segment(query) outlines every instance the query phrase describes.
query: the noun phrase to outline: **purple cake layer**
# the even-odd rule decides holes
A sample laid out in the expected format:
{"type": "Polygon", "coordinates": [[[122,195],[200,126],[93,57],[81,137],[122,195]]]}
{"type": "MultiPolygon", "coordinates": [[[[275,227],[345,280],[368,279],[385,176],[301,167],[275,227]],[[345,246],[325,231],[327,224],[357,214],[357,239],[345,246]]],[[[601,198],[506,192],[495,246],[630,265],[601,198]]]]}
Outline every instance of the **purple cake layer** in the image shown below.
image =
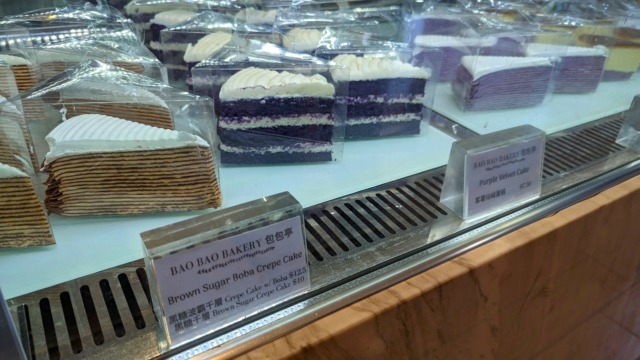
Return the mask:
{"type": "Polygon", "coordinates": [[[606,68],[603,72],[602,76],[601,81],[622,81],[630,79],[634,72],[626,72],[611,70],[606,70],[606,68]]]}
{"type": "Polygon", "coordinates": [[[188,31],[165,31],[161,36],[162,43],[172,43],[185,44],[185,46],[188,44],[196,44],[200,39],[208,34],[208,32],[202,31],[186,32],[188,31]]]}
{"type": "Polygon", "coordinates": [[[151,23],[150,26],[150,41],[161,42],[160,37],[161,39],[160,32],[161,30],[166,29],[166,26],[159,24],[155,23],[151,23]]]}
{"type": "Polygon", "coordinates": [[[329,151],[325,152],[303,153],[237,153],[220,150],[221,162],[225,164],[236,165],[272,164],[295,163],[321,162],[332,161],[332,153],[329,151]]]}
{"type": "Polygon", "coordinates": [[[408,113],[421,113],[423,106],[422,104],[408,103],[396,103],[374,102],[363,102],[358,104],[348,105],[347,110],[347,118],[383,116],[396,115],[408,113]]]}
{"type": "Polygon", "coordinates": [[[133,22],[138,24],[145,23],[150,23],[150,22],[156,15],[156,13],[137,13],[135,14],[128,14],[127,17],[133,21],[133,22]]]}
{"type": "Polygon", "coordinates": [[[228,129],[221,127],[218,128],[218,134],[222,143],[228,146],[241,147],[288,146],[310,141],[331,142],[334,128],[332,125],[306,125],[304,126],[287,126],[265,127],[251,129],[235,130],[228,129]]]}
{"type": "Polygon", "coordinates": [[[415,135],[420,133],[420,128],[421,120],[413,120],[415,121],[391,122],[381,123],[359,124],[349,125],[345,127],[345,138],[351,139],[375,137],[398,136],[415,135]]]}
{"type": "Polygon", "coordinates": [[[599,84],[603,71],[604,64],[606,60],[606,56],[565,56],[556,67],[554,93],[586,93],[595,91],[599,84]]]}
{"type": "Polygon", "coordinates": [[[440,47],[441,53],[439,53],[432,51],[427,51],[419,52],[413,56],[412,65],[422,67],[426,66],[431,67],[439,65],[440,71],[438,81],[451,81],[455,76],[456,70],[463,56],[472,54],[472,50],[468,48],[440,47]]]}
{"type": "Polygon", "coordinates": [[[415,94],[423,94],[426,83],[426,79],[410,78],[392,78],[390,79],[383,79],[356,81],[342,82],[338,83],[337,93],[342,94],[348,94],[350,98],[367,97],[373,95],[380,95],[389,98],[400,98],[415,94]]]}
{"type": "Polygon", "coordinates": [[[464,66],[460,66],[457,71],[456,78],[452,83],[453,92],[460,102],[464,110],[484,110],[503,109],[534,106],[542,103],[548,90],[553,68],[549,66],[535,66],[504,70],[491,73],[474,80],[472,76],[464,66]]]}
{"type": "Polygon", "coordinates": [[[153,49],[149,48],[151,49],[149,49],[154,56],[156,56],[156,58],[162,62],[163,60],[163,52],[161,50],[153,49]]]}
{"type": "Polygon", "coordinates": [[[306,114],[329,114],[333,112],[334,98],[306,97],[288,97],[284,98],[272,97],[257,99],[241,99],[230,101],[220,101],[219,112],[220,116],[231,117],[277,116],[278,117],[296,115],[303,113],[306,114]]]}
{"type": "Polygon", "coordinates": [[[410,29],[411,27],[411,43],[416,36],[429,34],[430,35],[448,35],[455,36],[460,34],[462,30],[467,28],[468,26],[461,21],[456,19],[444,18],[431,17],[427,18],[414,18],[411,22],[410,29]]]}

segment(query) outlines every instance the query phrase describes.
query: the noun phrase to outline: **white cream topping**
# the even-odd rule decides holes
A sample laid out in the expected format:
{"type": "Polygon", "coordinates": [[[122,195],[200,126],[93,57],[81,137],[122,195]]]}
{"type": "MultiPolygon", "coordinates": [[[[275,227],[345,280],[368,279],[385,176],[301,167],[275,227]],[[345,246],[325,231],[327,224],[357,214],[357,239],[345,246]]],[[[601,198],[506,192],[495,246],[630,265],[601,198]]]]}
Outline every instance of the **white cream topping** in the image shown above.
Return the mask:
{"type": "Polygon", "coordinates": [[[174,10],[197,11],[197,5],[194,3],[189,3],[183,2],[181,3],[173,1],[140,1],[134,0],[125,5],[124,10],[127,15],[134,15],[144,13],[158,13],[166,11],[174,10]]]}
{"type": "Polygon", "coordinates": [[[0,163],[0,178],[9,178],[24,177],[28,177],[28,175],[27,174],[12,166],[2,163],[0,163]]]}
{"type": "Polygon", "coordinates": [[[60,124],[45,137],[50,150],[46,155],[45,165],[61,157],[84,154],[109,152],[139,151],[178,148],[193,146],[209,147],[208,143],[200,137],[181,131],[158,128],[114,117],[96,114],[87,114],[74,117],[60,124]]]}
{"type": "Polygon", "coordinates": [[[559,57],[566,56],[607,56],[608,52],[607,48],[601,45],[598,45],[594,47],[581,47],[557,45],[537,43],[531,43],[526,45],[525,52],[526,56],[534,57],[547,56],[559,57]]]}
{"type": "Polygon", "coordinates": [[[363,117],[349,118],[345,121],[345,125],[357,125],[379,123],[405,122],[422,120],[421,114],[411,113],[407,113],[405,114],[385,115],[377,117],[363,117]]]}
{"type": "Polygon", "coordinates": [[[541,66],[552,66],[552,62],[553,58],[543,57],[511,57],[489,56],[462,56],[461,65],[465,67],[473,77],[474,80],[486,75],[494,72],[519,68],[541,66]]]}
{"type": "Polygon", "coordinates": [[[220,100],[231,100],[245,98],[282,97],[304,96],[319,97],[331,97],[336,93],[333,85],[327,82],[326,78],[318,74],[310,76],[306,76],[301,74],[296,74],[285,71],[281,72],[251,67],[242,70],[234,74],[225,82],[221,88],[220,95],[220,100]]]}
{"type": "Polygon", "coordinates": [[[156,24],[161,25],[166,27],[170,27],[178,24],[182,22],[187,20],[197,13],[192,11],[178,10],[171,10],[167,11],[161,12],[155,15],[153,19],[150,20],[150,24],[156,24]]]}
{"type": "Polygon", "coordinates": [[[216,33],[209,34],[200,39],[195,45],[189,44],[187,47],[184,57],[184,62],[199,62],[205,59],[210,55],[214,53],[230,42],[232,37],[231,33],[215,32],[216,33]]]}
{"type": "Polygon", "coordinates": [[[0,60],[5,62],[9,64],[10,65],[32,65],[32,63],[28,60],[24,58],[12,55],[4,54],[0,54],[0,60]]]}
{"type": "Polygon", "coordinates": [[[373,57],[363,57],[350,54],[342,54],[333,59],[334,62],[342,66],[331,70],[331,74],[334,81],[358,81],[380,79],[407,78],[413,78],[428,79],[431,71],[395,60],[373,57]]]}
{"type": "Polygon", "coordinates": [[[296,28],[291,30],[284,34],[282,42],[284,47],[289,50],[306,52],[309,51],[314,50],[318,47],[323,36],[323,34],[320,30],[312,29],[296,28]]]}
{"type": "Polygon", "coordinates": [[[274,119],[270,117],[258,117],[242,118],[241,121],[229,121],[223,117],[220,120],[218,124],[220,128],[239,130],[240,129],[248,129],[283,126],[297,126],[320,125],[333,125],[334,121],[333,116],[328,114],[314,114],[310,116],[279,117],[274,119]]]}
{"type": "Polygon", "coordinates": [[[497,38],[492,36],[484,37],[460,37],[436,35],[418,35],[414,40],[415,45],[423,47],[451,47],[456,48],[479,47],[489,47],[497,45],[497,38]]]}
{"type": "Polygon", "coordinates": [[[235,16],[235,19],[252,25],[273,25],[275,22],[276,14],[276,10],[259,10],[252,8],[248,8],[239,11],[235,16]]]}
{"type": "Polygon", "coordinates": [[[73,83],[73,85],[65,88],[60,91],[62,99],[86,99],[100,101],[136,103],[153,104],[161,107],[168,108],[166,102],[156,95],[148,90],[123,84],[101,82],[85,81],[73,83]]]}

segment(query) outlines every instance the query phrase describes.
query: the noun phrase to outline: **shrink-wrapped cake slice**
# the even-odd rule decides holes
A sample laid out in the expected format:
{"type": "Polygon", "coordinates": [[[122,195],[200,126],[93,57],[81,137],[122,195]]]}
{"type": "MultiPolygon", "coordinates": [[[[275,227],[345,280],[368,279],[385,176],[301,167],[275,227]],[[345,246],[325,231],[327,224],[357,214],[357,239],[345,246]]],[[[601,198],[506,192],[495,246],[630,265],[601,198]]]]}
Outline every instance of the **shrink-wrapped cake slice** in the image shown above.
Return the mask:
{"type": "Polygon", "coordinates": [[[33,63],[27,58],[20,56],[5,54],[0,54],[0,61],[1,61],[9,65],[13,74],[18,91],[21,92],[30,88],[38,82],[38,76],[33,63]]]}

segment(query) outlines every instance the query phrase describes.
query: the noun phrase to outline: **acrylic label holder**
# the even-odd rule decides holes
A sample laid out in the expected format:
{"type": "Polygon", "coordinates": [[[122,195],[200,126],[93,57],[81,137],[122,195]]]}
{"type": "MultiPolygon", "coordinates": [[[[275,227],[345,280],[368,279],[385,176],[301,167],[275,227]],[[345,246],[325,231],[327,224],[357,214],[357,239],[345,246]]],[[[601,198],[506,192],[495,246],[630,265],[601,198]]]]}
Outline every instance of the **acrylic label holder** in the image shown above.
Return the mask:
{"type": "Polygon", "coordinates": [[[159,318],[159,347],[164,351],[221,328],[307,291],[310,286],[310,280],[303,224],[302,207],[289,193],[285,192],[149,231],[141,234],[146,252],[145,260],[155,311],[159,318]]]}
{"type": "Polygon", "coordinates": [[[441,201],[466,221],[472,221],[513,207],[539,196],[541,191],[542,177],[542,165],[546,133],[530,125],[525,125],[455,142],[452,146],[441,197],[441,201]]]}

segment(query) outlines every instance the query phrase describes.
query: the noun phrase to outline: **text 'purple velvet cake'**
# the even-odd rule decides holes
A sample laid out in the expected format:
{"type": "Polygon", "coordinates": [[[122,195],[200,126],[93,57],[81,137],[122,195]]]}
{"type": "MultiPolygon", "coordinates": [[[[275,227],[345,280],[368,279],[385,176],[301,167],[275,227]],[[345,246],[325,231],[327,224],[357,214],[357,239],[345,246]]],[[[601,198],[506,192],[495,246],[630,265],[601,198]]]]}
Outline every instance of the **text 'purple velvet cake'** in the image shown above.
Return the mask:
{"type": "Polygon", "coordinates": [[[219,97],[219,134],[221,145],[221,161],[225,164],[263,164],[332,161],[333,139],[335,123],[333,112],[335,89],[322,75],[307,76],[283,71],[281,72],[251,67],[235,73],[221,87],[219,97]]]}
{"type": "Polygon", "coordinates": [[[346,98],[338,99],[347,103],[347,117],[345,127],[345,138],[359,138],[419,134],[426,84],[430,76],[430,70],[418,67],[396,60],[392,60],[383,58],[351,55],[344,54],[336,57],[333,61],[344,67],[331,70],[332,77],[339,89],[339,94],[349,94],[346,98]]]}
{"type": "Polygon", "coordinates": [[[543,102],[548,92],[553,70],[553,58],[526,57],[464,56],[457,70],[456,77],[452,83],[452,90],[463,110],[493,110],[535,106],[543,102]]]}

